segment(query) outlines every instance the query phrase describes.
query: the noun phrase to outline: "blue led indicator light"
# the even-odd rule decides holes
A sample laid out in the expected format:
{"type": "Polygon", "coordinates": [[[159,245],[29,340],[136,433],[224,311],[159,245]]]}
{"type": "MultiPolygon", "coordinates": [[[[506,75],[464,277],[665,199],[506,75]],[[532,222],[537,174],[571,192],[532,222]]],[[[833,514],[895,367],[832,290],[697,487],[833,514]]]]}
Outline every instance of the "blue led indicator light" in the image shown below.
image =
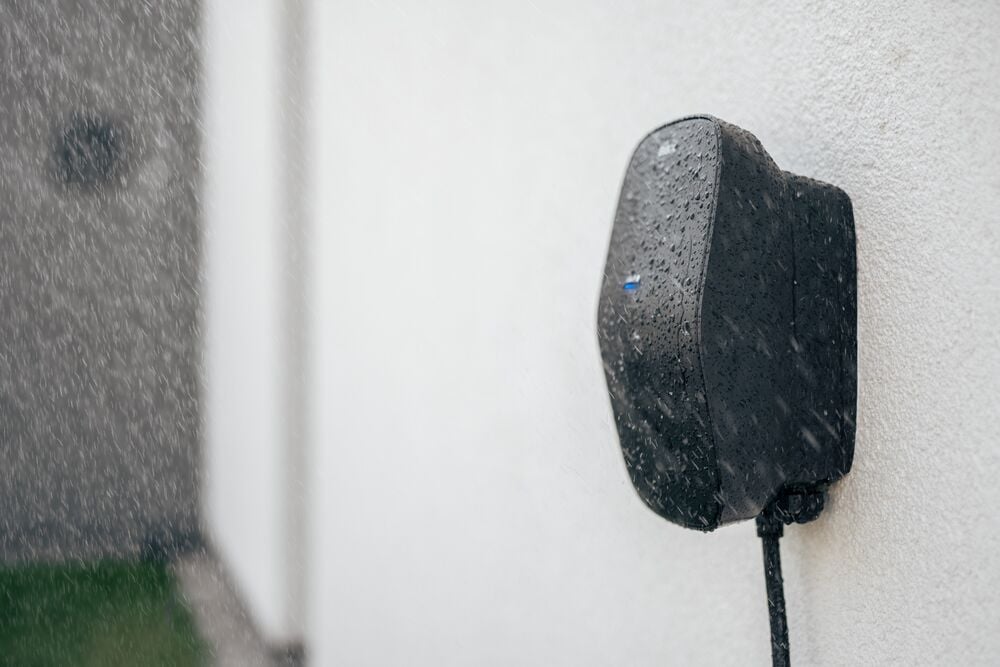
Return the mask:
{"type": "Polygon", "coordinates": [[[634,274],[627,277],[623,287],[625,291],[634,291],[639,288],[641,280],[640,276],[638,274],[634,274]]]}

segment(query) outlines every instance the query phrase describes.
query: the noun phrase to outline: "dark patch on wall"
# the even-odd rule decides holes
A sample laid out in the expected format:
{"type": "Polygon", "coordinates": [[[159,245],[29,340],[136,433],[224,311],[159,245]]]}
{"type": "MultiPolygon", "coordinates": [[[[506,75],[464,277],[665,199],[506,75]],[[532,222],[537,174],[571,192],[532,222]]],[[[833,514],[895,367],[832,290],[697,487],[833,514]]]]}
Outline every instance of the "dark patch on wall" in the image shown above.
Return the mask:
{"type": "Polygon", "coordinates": [[[126,170],[130,139],[127,127],[124,122],[109,115],[83,111],[73,111],[58,134],[54,149],[54,166],[56,179],[61,183],[90,188],[123,180],[126,170]]]}

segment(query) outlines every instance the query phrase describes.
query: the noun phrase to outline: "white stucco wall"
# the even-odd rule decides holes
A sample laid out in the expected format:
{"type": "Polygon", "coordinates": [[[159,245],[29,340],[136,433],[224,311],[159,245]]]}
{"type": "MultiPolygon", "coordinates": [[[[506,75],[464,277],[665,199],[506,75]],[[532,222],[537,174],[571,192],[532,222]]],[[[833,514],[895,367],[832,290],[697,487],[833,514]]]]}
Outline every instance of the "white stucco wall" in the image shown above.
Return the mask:
{"type": "Polygon", "coordinates": [[[286,31],[291,0],[208,0],[202,4],[204,215],[205,430],[202,518],[209,541],[263,639],[276,644],[299,640],[298,583],[302,574],[302,547],[297,521],[301,507],[295,418],[299,414],[293,307],[299,299],[298,264],[294,259],[296,208],[290,204],[290,152],[294,151],[293,119],[286,113],[291,79],[286,31]]]}
{"type": "Polygon", "coordinates": [[[991,3],[669,3],[570,2],[316,3],[311,7],[313,208],[315,415],[309,651],[315,665],[765,665],[770,658],[760,548],[750,523],[703,535],[665,523],[643,507],[630,488],[614,435],[594,329],[597,293],[618,189],[631,150],[646,130],[687,113],[709,112],[755,132],[781,167],[840,185],[853,198],[858,232],[860,384],[858,436],[854,472],[833,490],[827,513],[812,525],[790,528],[782,541],[793,657],[797,665],[990,664],[1000,652],[1000,545],[998,526],[1000,451],[1000,122],[1000,12],[991,3]]]}

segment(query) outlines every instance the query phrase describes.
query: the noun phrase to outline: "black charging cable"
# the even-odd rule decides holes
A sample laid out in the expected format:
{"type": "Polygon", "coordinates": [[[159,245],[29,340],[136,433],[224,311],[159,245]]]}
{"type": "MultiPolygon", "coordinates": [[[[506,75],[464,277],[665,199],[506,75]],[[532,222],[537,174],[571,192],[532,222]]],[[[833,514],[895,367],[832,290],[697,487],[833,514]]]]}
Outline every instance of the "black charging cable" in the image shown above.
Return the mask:
{"type": "Polygon", "coordinates": [[[765,580],[769,614],[772,660],[773,667],[790,667],[789,642],[781,566],[779,540],[782,536],[784,525],[795,523],[803,524],[818,518],[825,504],[825,486],[786,489],[763,510],[756,518],[757,534],[762,540],[765,580]]]}
{"type": "Polygon", "coordinates": [[[769,615],[772,661],[773,667],[790,667],[789,642],[781,566],[779,539],[783,534],[783,522],[773,506],[769,506],[756,518],[757,532],[762,541],[765,581],[769,615]]]}

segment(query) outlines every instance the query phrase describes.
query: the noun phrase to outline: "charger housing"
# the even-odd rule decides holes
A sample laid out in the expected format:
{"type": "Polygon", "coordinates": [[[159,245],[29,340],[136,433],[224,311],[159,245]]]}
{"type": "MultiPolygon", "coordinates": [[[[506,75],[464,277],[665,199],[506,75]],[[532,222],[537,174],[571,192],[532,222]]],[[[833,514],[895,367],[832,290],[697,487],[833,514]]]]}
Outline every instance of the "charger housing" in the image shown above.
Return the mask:
{"type": "Polygon", "coordinates": [[[617,431],[630,478],[641,499],[659,515],[680,525],[706,531],[731,522],[754,518],[770,505],[789,522],[810,520],[820,513],[825,487],[850,471],[854,448],[856,397],[856,269],[854,222],[850,198],[837,187],[780,170],[753,134],[707,115],[672,122],[649,133],[634,151],[621,189],[600,295],[597,330],[617,431]]]}

